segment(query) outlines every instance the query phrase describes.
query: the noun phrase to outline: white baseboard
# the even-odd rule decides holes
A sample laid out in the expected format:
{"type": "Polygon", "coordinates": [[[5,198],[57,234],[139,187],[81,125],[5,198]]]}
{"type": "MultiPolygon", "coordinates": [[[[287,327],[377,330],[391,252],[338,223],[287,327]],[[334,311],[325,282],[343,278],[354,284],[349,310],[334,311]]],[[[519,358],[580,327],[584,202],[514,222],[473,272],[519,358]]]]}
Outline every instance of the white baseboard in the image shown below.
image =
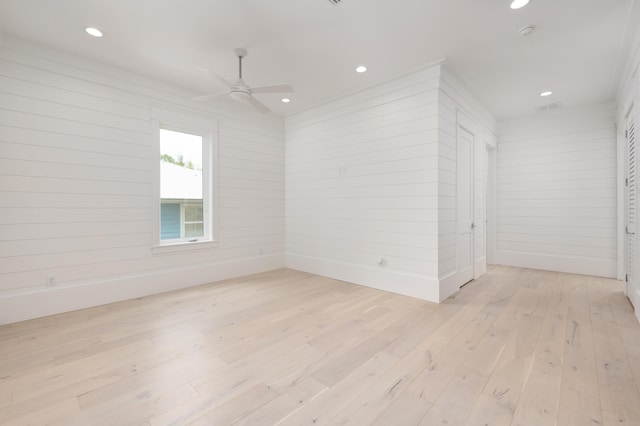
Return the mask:
{"type": "Polygon", "coordinates": [[[116,302],[209,283],[232,278],[283,268],[285,263],[284,253],[252,257],[175,269],[157,270],[150,273],[79,283],[74,285],[37,289],[22,293],[8,295],[0,297],[0,325],[12,323],[116,302]]]}
{"type": "Polygon", "coordinates": [[[474,275],[474,279],[476,279],[483,275],[487,272],[487,261],[486,257],[483,257],[476,259],[475,264],[474,275]]]}
{"type": "Polygon", "coordinates": [[[331,278],[390,292],[438,303],[440,301],[438,280],[434,277],[410,274],[386,269],[382,267],[374,267],[344,263],[336,260],[286,253],[286,267],[331,278]]]}
{"type": "Polygon", "coordinates": [[[460,280],[457,272],[453,272],[439,280],[439,303],[445,300],[451,296],[459,290],[461,286],[459,282],[460,280]]]}
{"type": "Polygon", "coordinates": [[[543,270],[571,273],[604,277],[611,278],[616,278],[617,274],[617,264],[615,259],[601,259],[567,256],[552,255],[536,253],[518,252],[503,250],[497,250],[496,256],[497,264],[543,270]]]}

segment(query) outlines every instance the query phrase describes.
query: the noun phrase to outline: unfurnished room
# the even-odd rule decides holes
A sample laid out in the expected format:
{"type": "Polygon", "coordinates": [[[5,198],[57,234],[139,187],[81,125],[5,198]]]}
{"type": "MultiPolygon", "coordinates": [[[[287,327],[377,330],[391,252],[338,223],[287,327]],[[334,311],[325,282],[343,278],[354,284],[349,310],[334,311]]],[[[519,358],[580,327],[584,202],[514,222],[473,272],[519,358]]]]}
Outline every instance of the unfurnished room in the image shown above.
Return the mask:
{"type": "Polygon", "coordinates": [[[114,426],[215,425],[539,426],[640,425],[640,229],[637,214],[639,156],[635,149],[640,103],[640,4],[635,0],[136,0],[1,0],[0,5],[0,425],[114,426]]]}

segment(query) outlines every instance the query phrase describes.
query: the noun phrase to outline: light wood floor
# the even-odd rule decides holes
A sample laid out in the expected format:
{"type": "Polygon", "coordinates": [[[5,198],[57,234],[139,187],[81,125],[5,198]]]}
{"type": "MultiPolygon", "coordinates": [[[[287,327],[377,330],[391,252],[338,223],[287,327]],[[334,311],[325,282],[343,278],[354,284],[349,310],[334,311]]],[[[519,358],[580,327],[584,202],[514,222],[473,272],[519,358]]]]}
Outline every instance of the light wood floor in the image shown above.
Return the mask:
{"type": "Polygon", "coordinates": [[[0,327],[0,425],[224,425],[241,424],[270,425],[335,424],[372,425],[640,425],[640,327],[617,281],[589,277],[497,266],[441,305],[437,305],[299,272],[284,270],[0,327]]]}

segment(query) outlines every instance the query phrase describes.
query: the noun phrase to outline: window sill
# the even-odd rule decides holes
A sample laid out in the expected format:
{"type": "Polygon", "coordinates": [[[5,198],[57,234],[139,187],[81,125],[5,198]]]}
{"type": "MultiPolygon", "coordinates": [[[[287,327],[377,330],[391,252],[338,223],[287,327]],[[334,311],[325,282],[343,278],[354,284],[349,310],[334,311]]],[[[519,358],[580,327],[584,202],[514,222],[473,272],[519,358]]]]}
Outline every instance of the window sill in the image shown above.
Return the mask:
{"type": "Polygon", "coordinates": [[[218,247],[219,241],[214,240],[212,241],[180,242],[181,243],[165,244],[151,247],[152,254],[161,254],[179,252],[192,251],[205,250],[218,247]]]}

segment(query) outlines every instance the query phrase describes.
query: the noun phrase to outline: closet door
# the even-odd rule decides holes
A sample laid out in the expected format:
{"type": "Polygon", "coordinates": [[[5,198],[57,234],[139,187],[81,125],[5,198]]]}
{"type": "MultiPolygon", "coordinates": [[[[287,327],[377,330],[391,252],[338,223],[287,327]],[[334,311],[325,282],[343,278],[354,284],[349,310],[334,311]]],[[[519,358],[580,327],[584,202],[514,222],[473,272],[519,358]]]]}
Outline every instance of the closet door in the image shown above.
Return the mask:
{"type": "Polygon", "coordinates": [[[625,240],[626,250],[625,263],[626,277],[626,292],[632,302],[634,302],[634,294],[637,279],[636,277],[637,241],[635,237],[637,221],[637,151],[636,147],[634,111],[633,110],[628,114],[627,123],[626,135],[627,145],[627,168],[626,189],[626,206],[625,230],[626,236],[625,240]]]}

